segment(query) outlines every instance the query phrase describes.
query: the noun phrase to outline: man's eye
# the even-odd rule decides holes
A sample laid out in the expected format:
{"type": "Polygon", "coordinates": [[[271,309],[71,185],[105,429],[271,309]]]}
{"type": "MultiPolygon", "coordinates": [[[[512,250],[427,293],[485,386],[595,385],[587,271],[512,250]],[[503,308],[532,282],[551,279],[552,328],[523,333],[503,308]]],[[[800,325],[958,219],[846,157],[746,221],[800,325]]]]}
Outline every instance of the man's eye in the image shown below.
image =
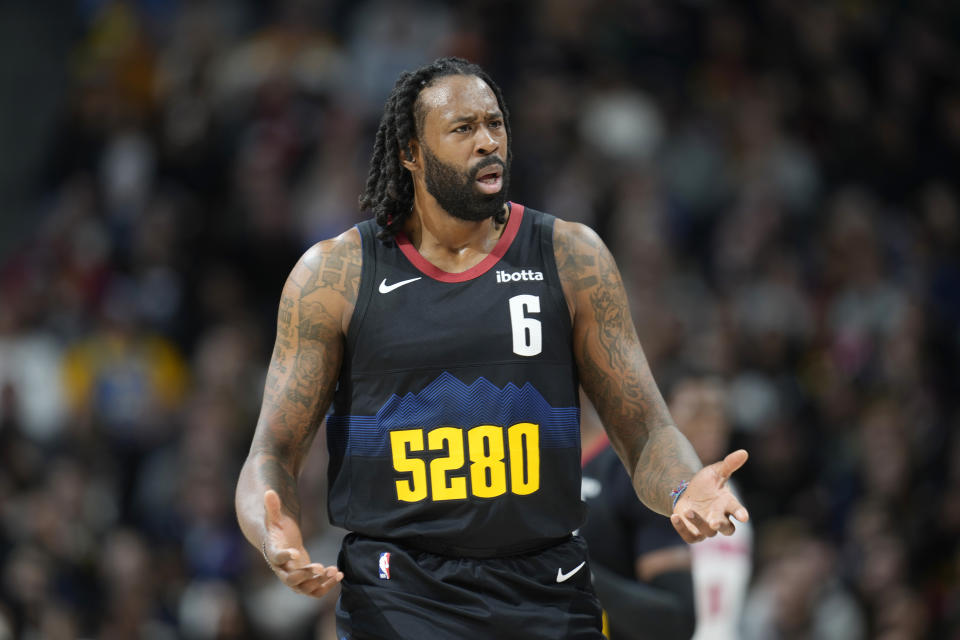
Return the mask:
{"type": "Polygon", "coordinates": [[[503,126],[503,122],[500,120],[494,120],[489,123],[489,127],[495,128],[499,128],[503,126]]]}
{"type": "Polygon", "coordinates": [[[471,129],[471,125],[464,124],[457,127],[454,131],[454,132],[461,133],[465,133],[470,131],[471,129]]]}

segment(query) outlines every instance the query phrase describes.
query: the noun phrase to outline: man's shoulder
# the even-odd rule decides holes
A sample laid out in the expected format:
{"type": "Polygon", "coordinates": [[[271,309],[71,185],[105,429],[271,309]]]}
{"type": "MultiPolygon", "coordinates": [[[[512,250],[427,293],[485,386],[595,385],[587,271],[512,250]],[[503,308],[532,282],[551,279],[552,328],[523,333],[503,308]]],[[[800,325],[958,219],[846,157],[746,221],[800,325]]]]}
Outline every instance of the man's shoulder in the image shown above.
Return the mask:
{"type": "Polygon", "coordinates": [[[571,221],[560,218],[555,218],[554,227],[554,236],[555,242],[562,242],[572,250],[583,249],[594,249],[603,244],[598,234],[588,225],[584,223],[575,221],[571,221]]]}
{"type": "Polygon", "coordinates": [[[362,254],[362,243],[361,234],[358,226],[353,226],[338,235],[315,243],[304,252],[300,260],[304,264],[310,266],[317,266],[331,257],[339,257],[344,259],[355,258],[360,261],[362,254]]]}
{"type": "Polygon", "coordinates": [[[595,234],[589,226],[582,223],[566,220],[551,213],[533,208],[529,206],[513,202],[512,206],[519,206],[523,208],[523,215],[525,219],[529,218],[537,222],[554,225],[555,235],[559,232],[565,235],[595,234]]]}
{"type": "Polygon", "coordinates": [[[362,262],[362,242],[360,234],[355,226],[334,237],[318,242],[305,251],[294,267],[288,279],[288,285],[296,288],[301,299],[310,296],[325,296],[329,294],[342,298],[351,305],[356,303],[360,283],[362,262]]]}
{"type": "Polygon", "coordinates": [[[598,283],[598,267],[606,263],[605,258],[610,254],[598,234],[586,224],[556,218],[553,227],[553,244],[554,256],[561,281],[568,296],[576,296],[581,292],[590,289],[598,283]]]}

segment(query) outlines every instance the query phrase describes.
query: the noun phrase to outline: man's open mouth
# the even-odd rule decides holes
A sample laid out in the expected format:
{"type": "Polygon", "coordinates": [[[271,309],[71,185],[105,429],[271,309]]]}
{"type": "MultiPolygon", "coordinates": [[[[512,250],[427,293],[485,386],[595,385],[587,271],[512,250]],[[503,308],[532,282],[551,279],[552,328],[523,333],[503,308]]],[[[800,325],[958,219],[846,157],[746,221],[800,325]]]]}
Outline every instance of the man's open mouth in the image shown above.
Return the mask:
{"type": "Polygon", "coordinates": [[[481,169],[477,178],[481,192],[493,194],[499,191],[502,187],[502,179],[503,167],[494,165],[487,168],[481,169]]]}

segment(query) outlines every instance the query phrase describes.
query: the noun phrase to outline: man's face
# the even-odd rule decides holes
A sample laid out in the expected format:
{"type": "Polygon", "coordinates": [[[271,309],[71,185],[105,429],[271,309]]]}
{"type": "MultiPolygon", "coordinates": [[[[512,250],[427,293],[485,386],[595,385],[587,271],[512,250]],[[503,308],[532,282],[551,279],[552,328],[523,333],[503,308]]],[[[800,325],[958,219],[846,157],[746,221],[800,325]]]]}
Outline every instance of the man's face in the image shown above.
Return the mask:
{"type": "Polygon", "coordinates": [[[476,221],[488,218],[502,210],[506,201],[510,167],[506,164],[507,140],[503,117],[492,90],[476,76],[446,76],[422,92],[417,107],[420,120],[420,148],[423,161],[423,173],[426,189],[449,214],[465,220],[476,221]]]}

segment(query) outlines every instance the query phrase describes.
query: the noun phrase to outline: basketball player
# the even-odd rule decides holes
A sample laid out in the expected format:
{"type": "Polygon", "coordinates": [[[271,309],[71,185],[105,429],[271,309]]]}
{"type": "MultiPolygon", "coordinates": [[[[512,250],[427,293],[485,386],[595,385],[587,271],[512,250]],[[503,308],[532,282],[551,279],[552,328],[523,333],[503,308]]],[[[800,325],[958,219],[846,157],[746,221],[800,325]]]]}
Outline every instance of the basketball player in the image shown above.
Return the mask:
{"type": "Polygon", "coordinates": [[[281,295],[276,343],[267,376],[260,418],[238,484],[236,504],[240,526],[283,582],[300,593],[320,597],[342,580],[337,614],[341,638],[600,638],[600,609],[591,586],[585,544],[570,533],[581,524],[578,387],[581,383],[596,407],[643,503],[665,516],[688,542],[735,530],[729,516],[745,522],[748,513],[725,486],[729,476],[747,460],[743,450],[705,468],[671,420],[640,348],[618,271],[608,250],[591,230],[506,201],[511,159],[509,115],[499,89],[480,67],[449,57],[399,77],[381,120],[361,207],[375,217],[313,247],[295,264],[281,295]],[[329,514],[333,523],[349,530],[335,567],[311,562],[300,538],[297,481],[309,445],[332,401],[326,429],[329,454],[329,514]]]}

